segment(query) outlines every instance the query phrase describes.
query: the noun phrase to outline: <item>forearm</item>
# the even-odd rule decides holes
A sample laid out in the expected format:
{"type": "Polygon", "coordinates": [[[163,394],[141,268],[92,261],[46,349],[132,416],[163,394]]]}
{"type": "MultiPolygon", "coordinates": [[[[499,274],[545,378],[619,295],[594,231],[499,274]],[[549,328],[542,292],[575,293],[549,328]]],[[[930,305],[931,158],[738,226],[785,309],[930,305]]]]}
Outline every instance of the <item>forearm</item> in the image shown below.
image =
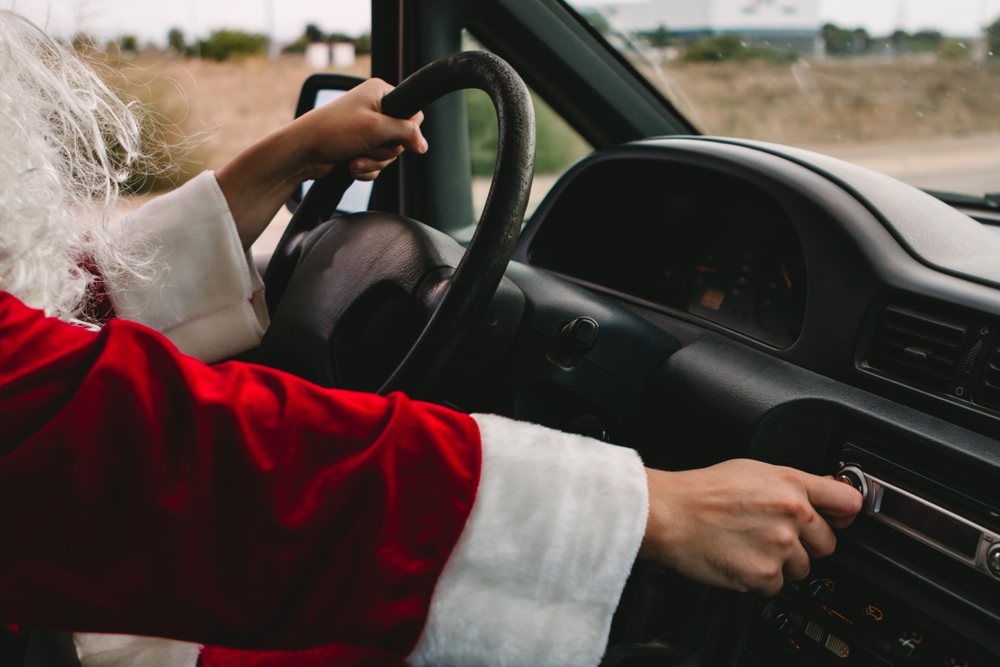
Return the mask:
{"type": "Polygon", "coordinates": [[[332,103],[313,110],[247,148],[215,173],[232,212],[244,249],[248,249],[302,181],[322,177],[338,162],[349,161],[352,177],[361,180],[372,180],[405,149],[421,153],[427,151],[427,144],[418,128],[423,117],[420,112],[410,120],[401,120],[381,115],[381,99],[392,87],[376,78],[359,86],[332,103]]]}
{"type": "Polygon", "coordinates": [[[247,251],[275,215],[303,181],[324,175],[332,166],[316,164],[309,159],[310,153],[299,122],[294,122],[259,140],[243,151],[216,172],[216,178],[232,213],[243,248],[247,251]]]}
{"type": "Polygon", "coordinates": [[[211,368],[184,356],[151,330],[119,320],[95,334],[40,315],[0,292],[0,409],[6,409],[7,450],[0,469],[0,519],[18,539],[0,551],[3,597],[0,620],[32,626],[164,636],[223,644],[289,649],[339,642],[381,647],[403,656],[413,648],[424,624],[434,586],[471,510],[479,475],[478,429],[472,418],[396,395],[387,398],[322,389],[293,377],[256,366],[233,363],[211,368]]]}

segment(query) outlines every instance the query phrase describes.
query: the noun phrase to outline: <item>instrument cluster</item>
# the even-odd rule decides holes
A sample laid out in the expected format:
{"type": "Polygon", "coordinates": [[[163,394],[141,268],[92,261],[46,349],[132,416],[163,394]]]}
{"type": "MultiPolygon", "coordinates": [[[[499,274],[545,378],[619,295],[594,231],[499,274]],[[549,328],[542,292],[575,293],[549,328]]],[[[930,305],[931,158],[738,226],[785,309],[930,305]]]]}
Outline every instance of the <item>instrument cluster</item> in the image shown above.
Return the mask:
{"type": "Polygon", "coordinates": [[[684,312],[779,348],[787,348],[798,339],[805,319],[807,296],[807,271],[801,246],[789,216],[770,196],[744,181],[717,172],[663,162],[636,160],[617,160],[593,166],[570,182],[544,218],[529,248],[530,263],[674,312],[684,312]]]}

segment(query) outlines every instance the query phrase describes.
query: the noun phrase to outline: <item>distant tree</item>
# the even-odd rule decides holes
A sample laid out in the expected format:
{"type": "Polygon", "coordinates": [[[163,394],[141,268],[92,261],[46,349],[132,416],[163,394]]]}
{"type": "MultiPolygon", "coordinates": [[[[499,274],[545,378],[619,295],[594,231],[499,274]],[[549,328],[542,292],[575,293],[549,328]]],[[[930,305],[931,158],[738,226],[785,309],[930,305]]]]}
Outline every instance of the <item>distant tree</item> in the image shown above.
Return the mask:
{"type": "Polygon", "coordinates": [[[968,45],[964,40],[953,38],[945,38],[940,41],[939,47],[936,52],[940,58],[951,60],[960,60],[969,58],[968,45]]]}
{"type": "Polygon", "coordinates": [[[750,47],[738,35],[722,35],[724,36],[706,38],[688,47],[683,58],[686,62],[720,62],[728,60],[735,60],[743,62],[757,59],[779,64],[792,63],[798,61],[798,55],[791,52],[779,51],[771,48],[758,46],[750,47]]]}
{"type": "Polygon", "coordinates": [[[854,37],[851,31],[843,29],[832,23],[827,23],[821,29],[821,35],[825,43],[826,53],[830,55],[845,55],[853,53],[854,37]]]}
{"type": "Polygon", "coordinates": [[[137,53],[139,49],[137,38],[133,35],[124,35],[117,40],[118,47],[120,51],[137,53]]]}
{"type": "Polygon", "coordinates": [[[371,53],[371,37],[370,33],[364,33],[353,40],[355,50],[358,55],[367,55],[371,53]]]}
{"type": "Polygon", "coordinates": [[[85,32],[78,32],[72,37],[71,44],[73,50],[80,53],[91,52],[97,50],[97,43],[91,35],[85,32]]]}
{"type": "Polygon", "coordinates": [[[896,30],[889,36],[888,41],[896,53],[901,53],[908,50],[910,39],[909,35],[904,30],[896,30]]]}
{"type": "Polygon", "coordinates": [[[660,48],[671,46],[674,42],[674,38],[665,25],[660,24],[658,28],[654,31],[641,34],[647,41],[651,47],[660,48]]]}
{"type": "Polygon", "coordinates": [[[934,30],[923,30],[909,36],[908,43],[908,50],[916,52],[931,52],[938,51],[942,44],[943,36],[941,32],[934,30]]]}
{"type": "Polygon", "coordinates": [[[168,47],[173,49],[178,53],[184,53],[186,49],[186,42],[184,33],[181,29],[174,27],[169,30],[167,34],[167,41],[168,47]]]}
{"type": "Polygon", "coordinates": [[[864,53],[870,50],[872,40],[867,32],[864,28],[857,28],[852,33],[855,52],[860,53],[864,53]]]}
{"type": "Polygon", "coordinates": [[[290,43],[283,48],[283,53],[305,53],[307,46],[313,43],[320,43],[329,41],[330,37],[321,30],[318,25],[312,23],[307,24],[302,35],[294,41],[290,43]]]}
{"type": "Polygon", "coordinates": [[[212,32],[207,40],[199,40],[198,44],[201,57],[205,59],[213,59],[220,62],[233,58],[262,55],[266,52],[269,43],[268,36],[257,33],[249,33],[239,30],[221,29],[212,32]]]}
{"type": "Polygon", "coordinates": [[[316,43],[328,41],[328,38],[320,28],[315,24],[309,23],[306,27],[303,36],[306,39],[307,43],[316,43]]]}
{"type": "Polygon", "coordinates": [[[986,32],[988,51],[992,53],[992,57],[1000,59],[1000,17],[996,21],[986,28],[986,32]]]}

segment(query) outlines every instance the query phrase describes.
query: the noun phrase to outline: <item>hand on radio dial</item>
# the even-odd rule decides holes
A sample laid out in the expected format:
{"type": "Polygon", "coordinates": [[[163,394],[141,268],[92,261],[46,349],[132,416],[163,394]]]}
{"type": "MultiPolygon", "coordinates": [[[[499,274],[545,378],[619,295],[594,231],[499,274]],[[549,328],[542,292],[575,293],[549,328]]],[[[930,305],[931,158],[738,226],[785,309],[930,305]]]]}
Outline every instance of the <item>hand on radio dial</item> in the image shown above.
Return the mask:
{"type": "Polygon", "coordinates": [[[862,506],[861,494],[849,485],[789,468],[777,467],[751,460],[731,460],[706,469],[677,472],[647,470],[651,510],[639,556],[658,562],[702,583],[773,596],[780,591],[785,577],[799,581],[808,575],[811,557],[823,557],[835,551],[836,539],[830,527],[843,528],[849,525],[862,506]]]}

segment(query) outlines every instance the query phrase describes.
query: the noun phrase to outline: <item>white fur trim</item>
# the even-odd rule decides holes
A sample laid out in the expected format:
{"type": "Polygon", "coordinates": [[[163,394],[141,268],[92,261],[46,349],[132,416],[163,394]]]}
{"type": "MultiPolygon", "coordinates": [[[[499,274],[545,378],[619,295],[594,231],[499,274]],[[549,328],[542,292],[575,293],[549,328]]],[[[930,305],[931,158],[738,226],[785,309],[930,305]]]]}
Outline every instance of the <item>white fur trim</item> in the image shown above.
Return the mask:
{"type": "Polygon", "coordinates": [[[202,645],[180,641],[148,637],[113,634],[76,633],[73,638],[82,667],[196,667],[202,645]]]}
{"type": "Polygon", "coordinates": [[[207,362],[218,361],[258,345],[268,322],[262,282],[249,253],[244,252],[225,198],[212,172],[204,172],[177,190],[157,198],[131,214],[124,228],[137,230],[156,247],[154,263],[158,273],[150,283],[109,282],[108,293],[117,316],[144,324],[163,333],[183,352],[207,362]]]}
{"type": "Polygon", "coordinates": [[[648,510],[646,471],[635,451],[491,415],[473,415],[481,431],[483,463],[479,487],[467,524],[435,587],[427,624],[408,662],[414,667],[474,667],[492,665],[507,667],[590,667],[598,665],[606,645],[612,616],[644,534],[648,510]]]}

